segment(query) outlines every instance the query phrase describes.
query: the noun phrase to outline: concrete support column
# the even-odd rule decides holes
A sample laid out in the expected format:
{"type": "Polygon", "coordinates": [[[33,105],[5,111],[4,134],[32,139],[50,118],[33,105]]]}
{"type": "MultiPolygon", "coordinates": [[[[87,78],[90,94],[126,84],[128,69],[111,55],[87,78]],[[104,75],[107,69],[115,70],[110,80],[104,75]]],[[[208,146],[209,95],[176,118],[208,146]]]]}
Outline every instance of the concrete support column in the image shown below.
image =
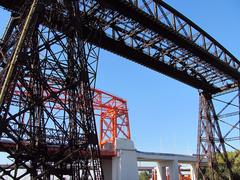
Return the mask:
{"type": "Polygon", "coordinates": [[[157,180],[166,180],[166,167],[165,163],[158,162],[157,165],[157,180]]]}
{"type": "Polygon", "coordinates": [[[174,161],[169,162],[169,170],[170,180],[178,180],[179,179],[179,175],[178,162],[177,160],[172,160],[174,161]]]}
{"type": "Polygon", "coordinates": [[[137,158],[136,150],[135,150],[133,142],[131,140],[121,139],[116,139],[116,143],[117,157],[113,157],[112,162],[112,180],[137,180],[139,179],[138,175],[137,158]]]}
{"type": "Polygon", "coordinates": [[[196,180],[196,164],[191,164],[190,169],[191,180],[196,180]]]}

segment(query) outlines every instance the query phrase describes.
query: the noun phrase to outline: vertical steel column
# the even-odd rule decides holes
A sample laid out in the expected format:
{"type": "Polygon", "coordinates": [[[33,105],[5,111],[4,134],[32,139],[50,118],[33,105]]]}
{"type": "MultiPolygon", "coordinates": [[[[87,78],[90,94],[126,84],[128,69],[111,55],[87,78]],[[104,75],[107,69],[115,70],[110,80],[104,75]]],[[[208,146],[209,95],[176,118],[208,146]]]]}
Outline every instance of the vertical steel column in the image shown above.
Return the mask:
{"type": "MultiPolygon", "coordinates": [[[[230,132],[226,133],[226,135],[222,135],[222,131],[226,132],[226,128],[224,126],[220,126],[221,118],[220,120],[221,114],[219,114],[224,111],[220,109],[220,113],[217,114],[215,108],[220,108],[220,106],[213,103],[213,99],[216,99],[210,94],[206,93],[202,92],[204,93],[200,93],[200,102],[198,126],[197,156],[198,161],[197,164],[197,179],[208,179],[206,178],[215,179],[233,179],[234,175],[232,171],[232,162],[229,158],[228,154],[229,150],[226,148],[227,144],[227,136],[230,132]],[[225,174],[223,173],[223,169],[225,169],[225,174]]],[[[227,109],[224,106],[223,109],[227,109]]]]}

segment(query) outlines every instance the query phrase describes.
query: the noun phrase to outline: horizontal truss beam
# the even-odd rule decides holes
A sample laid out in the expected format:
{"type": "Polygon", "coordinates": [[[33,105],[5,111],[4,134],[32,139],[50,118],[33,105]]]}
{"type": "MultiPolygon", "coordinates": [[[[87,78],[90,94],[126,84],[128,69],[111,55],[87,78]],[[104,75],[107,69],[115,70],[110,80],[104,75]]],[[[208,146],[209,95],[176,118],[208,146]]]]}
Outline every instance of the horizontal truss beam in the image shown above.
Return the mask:
{"type": "MultiPolygon", "coordinates": [[[[93,31],[96,35],[96,36],[88,38],[88,41],[102,48],[121,56],[151,69],[155,71],[166,75],[193,87],[214,94],[220,92],[226,88],[236,86],[230,83],[231,86],[227,87],[222,87],[216,86],[214,82],[209,81],[203,76],[210,77],[220,77],[216,73],[211,76],[207,73],[201,77],[201,71],[197,72],[194,72],[194,66],[189,64],[181,64],[188,69],[188,66],[192,66],[191,71],[179,69],[163,61],[160,61],[155,57],[127,44],[123,41],[119,40],[108,34],[109,32],[100,31],[93,28],[85,27],[86,32],[93,31]],[[97,37],[101,36],[101,42],[97,37]]],[[[222,61],[202,47],[198,45],[163,23],[150,14],[148,14],[136,6],[129,2],[124,0],[118,0],[114,1],[106,0],[97,0],[101,6],[103,5],[109,9],[117,12],[127,18],[139,23],[142,27],[155,33],[175,44],[180,48],[186,49],[190,53],[195,56],[198,57],[202,64],[207,63],[214,69],[211,71],[218,71],[226,75],[226,80],[230,77],[235,80],[236,85],[240,80],[240,72],[228,64],[222,61]]],[[[176,11],[165,3],[157,0],[153,1],[165,7],[177,16],[185,20],[189,24],[191,25],[206,37],[216,43],[215,40],[192,22],[186,18],[180,13],[176,11]]],[[[25,0],[14,0],[10,2],[6,0],[0,0],[0,6],[12,11],[17,11],[25,0]]],[[[59,27],[59,30],[68,30],[65,26],[72,26],[79,29],[79,25],[80,21],[75,20],[66,25],[67,20],[61,19],[65,27],[59,27]]],[[[220,47],[237,63],[233,56],[217,42],[218,47],[220,47]]],[[[169,58],[175,58],[171,54],[169,58]]],[[[134,37],[139,41],[139,37],[134,37]]],[[[182,60],[176,60],[182,62],[185,58],[182,60]]],[[[55,27],[55,24],[50,24],[55,27]]],[[[116,28],[120,31],[117,25],[116,28]]],[[[113,30],[112,25],[109,24],[113,30]]],[[[93,18],[92,16],[87,18],[93,18]]]]}
{"type": "Polygon", "coordinates": [[[139,23],[146,28],[158,33],[163,37],[170,40],[171,41],[178,45],[178,46],[186,49],[203,60],[225,73],[228,74],[239,82],[240,82],[240,72],[227,65],[227,64],[223,62],[218,60],[219,59],[209,53],[199,46],[190,41],[180,34],[175,32],[170,28],[156,19],[130,3],[125,0],[113,0],[115,1],[107,0],[97,0],[108,5],[107,7],[111,8],[113,10],[117,11],[124,16],[134,20],[139,23]]]}

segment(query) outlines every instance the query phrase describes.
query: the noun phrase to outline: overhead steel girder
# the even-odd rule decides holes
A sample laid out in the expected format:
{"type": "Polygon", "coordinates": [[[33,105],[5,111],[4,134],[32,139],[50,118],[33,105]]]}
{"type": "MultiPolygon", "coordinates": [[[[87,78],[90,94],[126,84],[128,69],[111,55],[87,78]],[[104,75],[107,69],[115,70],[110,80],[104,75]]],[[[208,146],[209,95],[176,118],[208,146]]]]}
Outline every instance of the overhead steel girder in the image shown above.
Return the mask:
{"type": "Polygon", "coordinates": [[[106,5],[103,7],[109,8],[112,10],[116,11],[128,18],[132,19],[137,22],[138,22],[143,26],[146,28],[151,30],[157,33],[163,37],[173,42],[179,46],[187,50],[197,56],[203,61],[215,67],[219,70],[229,75],[238,82],[240,82],[240,72],[239,72],[235,69],[229,66],[228,64],[221,61],[216,57],[205,50],[201,47],[196,44],[195,44],[182,35],[178,33],[174,32],[174,30],[162,23],[158,20],[157,19],[138,8],[129,2],[125,0],[96,0],[100,3],[106,5]]]}
{"type": "MultiPolygon", "coordinates": [[[[151,69],[157,72],[164,74],[184,83],[189,85],[194,88],[199,89],[212,93],[216,93],[222,90],[217,88],[205,81],[200,80],[182,71],[176,69],[146,54],[139,50],[131,48],[132,47],[127,46],[124,42],[118,41],[108,36],[102,31],[95,29],[87,27],[81,26],[81,33],[85,32],[87,35],[90,30],[97,35],[88,37],[88,41],[106,50],[126,58],[132,61],[142,65],[151,69]],[[102,37],[101,38],[100,42],[98,37],[102,37]]],[[[66,28],[60,27],[59,28],[60,31],[68,31],[68,26],[73,26],[75,28],[80,30],[79,23],[78,19],[74,20],[72,25],[66,25],[67,19],[66,21],[63,16],[61,19],[62,22],[55,22],[58,26],[60,24],[64,24],[66,28]]],[[[7,2],[6,0],[0,0],[0,6],[12,10],[17,10],[21,4],[16,0],[16,4],[7,2]]],[[[55,24],[51,24],[50,26],[55,24]]]]}
{"type": "MultiPolygon", "coordinates": [[[[184,72],[171,67],[162,62],[157,60],[152,57],[147,55],[140,51],[132,48],[128,46],[124,43],[120,41],[117,41],[109,37],[104,33],[97,30],[95,30],[96,36],[88,37],[88,41],[104,49],[121,56],[126,58],[132,61],[142,65],[160,73],[164,74],[182,82],[191,86],[198,89],[201,89],[208,92],[213,93],[213,94],[222,91],[206,82],[198,80],[198,79],[190,76],[186,73],[184,72]],[[101,41],[100,42],[98,38],[96,37],[101,37],[101,41]]],[[[90,29],[86,28],[85,30],[86,34],[90,29]]],[[[91,29],[92,32],[94,30],[93,29],[91,29]]],[[[77,25],[76,28],[78,27],[77,25]]]]}
{"type": "Polygon", "coordinates": [[[17,11],[21,5],[22,5],[25,0],[10,0],[12,1],[6,0],[1,0],[0,2],[0,6],[10,10],[17,11]]]}
{"type": "Polygon", "coordinates": [[[195,88],[203,90],[214,94],[221,91],[220,89],[215,87],[207,82],[193,77],[183,71],[178,70],[146,54],[141,51],[128,46],[122,41],[118,41],[106,35],[104,32],[97,29],[91,28],[84,26],[79,27],[81,17],[75,19],[70,22],[73,24],[67,24],[67,21],[63,16],[54,22],[55,27],[59,28],[59,31],[67,32],[70,26],[74,26],[74,29],[78,30],[82,33],[82,37],[86,37],[87,34],[91,31],[94,36],[87,37],[88,42],[93,43],[93,44],[118,55],[126,58],[132,61],[142,65],[160,73],[164,74],[184,83],[189,85],[195,88]],[[59,25],[66,24],[60,27],[57,25],[59,25]]]}
{"type": "Polygon", "coordinates": [[[211,36],[208,33],[198,26],[196,24],[186,17],[181,13],[176,10],[163,1],[161,0],[153,0],[153,1],[172,12],[174,14],[178,17],[185,21],[188,24],[192,27],[194,28],[207,38],[213,43],[216,45],[223,51],[236,63],[240,65],[240,61],[224,47],[215,39],[211,36]]]}

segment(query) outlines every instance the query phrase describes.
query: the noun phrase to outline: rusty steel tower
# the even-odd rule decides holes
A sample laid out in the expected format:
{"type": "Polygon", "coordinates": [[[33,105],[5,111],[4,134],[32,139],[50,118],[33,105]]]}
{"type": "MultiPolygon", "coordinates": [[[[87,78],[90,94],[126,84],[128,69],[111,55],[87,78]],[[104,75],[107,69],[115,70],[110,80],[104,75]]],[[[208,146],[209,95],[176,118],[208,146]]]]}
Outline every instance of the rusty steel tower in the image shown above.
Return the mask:
{"type": "MultiPolygon", "coordinates": [[[[94,95],[89,88],[94,87],[98,57],[98,48],[102,48],[153,70],[166,75],[195,88],[199,91],[199,108],[197,158],[197,178],[203,179],[207,176],[213,179],[227,178],[222,176],[220,165],[227,169],[229,179],[236,178],[232,166],[239,155],[240,144],[239,103],[240,61],[212,37],[189,19],[179,12],[161,0],[10,0],[0,0],[0,6],[13,13],[0,44],[0,150],[7,153],[11,163],[8,167],[0,167],[0,178],[20,179],[28,175],[35,179],[48,179],[52,176],[56,176],[61,179],[67,174],[74,179],[103,179],[93,108],[93,101],[94,95]],[[18,174],[18,167],[24,167],[25,172],[18,174]],[[229,152],[234,152],[235,156],[229,156],[229,152]],[[18,92],[17,97],[13,92],[18,92]]],[[[104,130],[115,136],[111,129],[104,130]]],[[[106,123],[110,116],[102,120],[106,123]]],[[[109,123],[114,122],[114,117],[109,123]]]]}
{"type": "Polygon", "coordinates": [[[45,1],[36,0],[32,1],[24,1],[20,8],[13,13],[2,41],[1,46],[1,81],[0,102],[1,126],[0,131],[1,141],[15,144],[15,146],[10,147],[1,143],[0,147],[3,151],[7,152],[12,163],[4,169],[0,168],[1,178],[5,178],[20,179],[28,175],[35,179],[49,179],[52,175],[62,180],[66,174],[74,179],[103,179],[102,173],[92,99],[93,99],[93,94],[90,87],[94,86],[96,74],[96,66],[98,59],[98,48],[88,43],[87,40],[88,36],[96,36],[94,32],[88,31],[83,38],[83,30],[80,26],[78,31],[66,24],[73,23],[83,24],[89,27],[94,26],[94,28],[99,27],[92,21],[84,17],[78,18],[83,12],[88,13],[94,12],[96,8],[93,4],[80,4],[75,1],[52,1],[48,3],[45,1]],[[18,167],[23,167],[26,171],[19,173],[18,171],[18,167]],[[55,109],[58,105],[62,109],[55,109]],[[62,100],[63,93],[66,94],[62,100]],[[14,92],[18,92],[17,96],[14,92]]]}

